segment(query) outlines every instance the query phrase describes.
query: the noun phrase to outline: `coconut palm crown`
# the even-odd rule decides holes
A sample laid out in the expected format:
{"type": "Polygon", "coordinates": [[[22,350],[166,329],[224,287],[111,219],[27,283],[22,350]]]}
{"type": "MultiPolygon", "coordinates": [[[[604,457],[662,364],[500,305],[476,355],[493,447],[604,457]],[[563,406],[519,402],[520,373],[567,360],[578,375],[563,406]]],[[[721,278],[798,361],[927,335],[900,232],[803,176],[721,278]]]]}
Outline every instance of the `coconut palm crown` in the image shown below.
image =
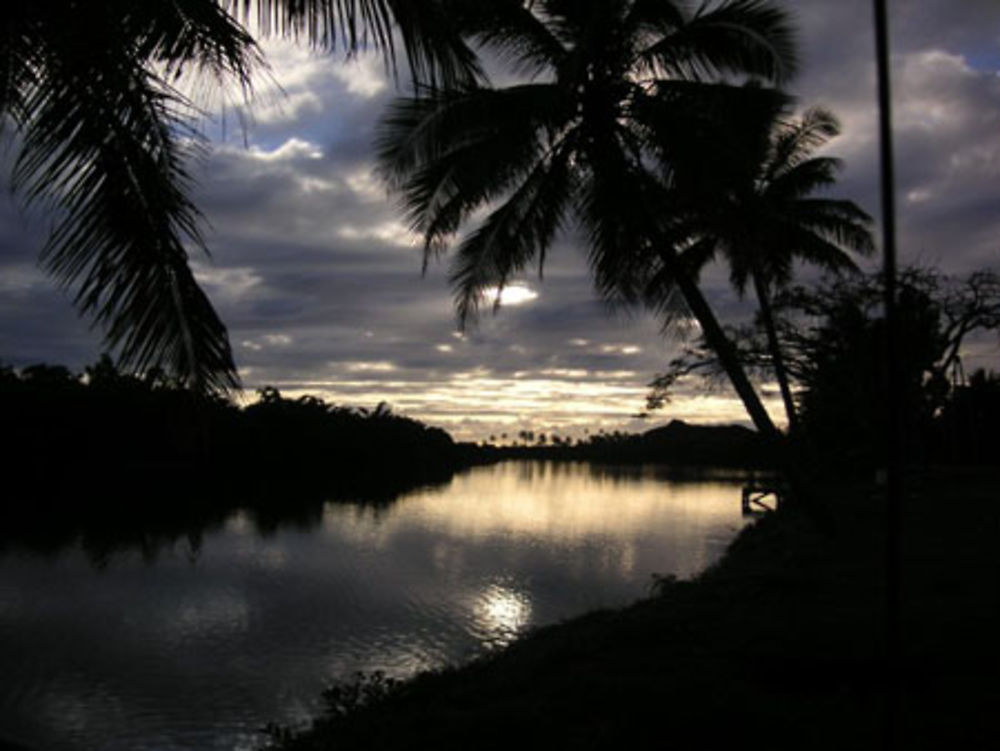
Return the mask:
{"type": "MultiPolygon", "coordinates": [[[[832,156],[815,156],[814,152],[840,133],[839,121],[829,112],[820,108],[808,109],[799,118],[789,117],[786,107],[780,104],[772,114],[765,111],[759,123],[741,121],[734,126],[741,131],[741,149],[723,149],[726,164],[718,164],[707,174],[702,160],[675,166],[675,204],[687,204],[683,210],[677,210],[679,233],[689,232],[690,263],[705,264],[720,252],[728,266],[732,284],[742,297],[749,282],[753,285],[790,428],[795,426],[795,412],[787,373],[784,367],[770,301],[773,291],[790,283],[797,262],[813,265],[834,273],[857,271],[852,255],[869,256],[874,250],[870,216],[851,201],[814,195],[834,184],[843,163],[832,156]]],[[[647,296],[654,300],[673,291],[659,285],[656,271],[652,271],[647,296]]]]}
{"type": "MultiPolygon", "coordinates": [[[[599,292],[609,297],[635,298],[651,256],[661,257],[673,268],[684,304],[702,324],[713,315],[671,240],[670,174],[680,135],[718,130],[722,116],[773,105],[781,96],[769,89],[728,85],[728,79],[783,83],[795,72],[794,31],[785,13],[765,0],[728,0],[689,11],[687,4],[668,0],[541,0],[531,3],[512,1],[489,4],[464,20],[479,45],[520,72],[525,81],[504,87],[478,86],[432,91],[395,102],[381,124],[378,146],[381,167],[390,186],[398,191],[413,228],[425,237],[425,259],[446,248],[476,212],[486,208],[487,215],[459,239],[451,271],[459,319],[463,324],[475,316],[487,287],[502,286],[534,259],[541,265],[554,237],[574,220],[583,228],[589,247],[589,259],[599,292]]],[[[759,428],[774,431],[771,422],[735,358],[729,357],[727,369],[759,428]]]]}

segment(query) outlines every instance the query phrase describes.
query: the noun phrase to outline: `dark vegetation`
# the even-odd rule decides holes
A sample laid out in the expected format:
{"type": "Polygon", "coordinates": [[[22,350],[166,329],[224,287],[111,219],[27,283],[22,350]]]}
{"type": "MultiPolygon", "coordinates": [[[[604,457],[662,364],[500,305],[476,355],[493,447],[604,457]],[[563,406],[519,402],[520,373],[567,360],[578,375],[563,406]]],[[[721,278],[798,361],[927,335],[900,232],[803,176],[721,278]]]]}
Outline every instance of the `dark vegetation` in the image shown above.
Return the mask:
{"type": "MultiPolygon", "coordinates": [[[[886,393],[898,392],[906,409],[903,413],[903,452],[908,464],[997,465],[1000,460],[1000,377],[987,371],[965,373],[960,353],[974,335],[980,337],[980,345],[989,349],[1000,331],[1000,276],[987,268],[962,277],[949,277],[933,269],[909,268],[898,279],[899,383],[888,384],[884,368],[885,322],[882,311],[883,285],[879,274],[854,274],[828,277],[814,285],[785,288],[774,299],[777,336],[794,392],[799,421],[790,435],[796,453],[822,474],[870,476],[875,469],[885,465],[886,393]]],[[[653,383],[648,402],[654,410],[666,404],[679,379],[698,375],[716,381],[725,375],[711,347],[703,339],[689,347],[653,383]]],[[[740,359],[761,378],[772,378],[775,362],[764,322],[759,319],[754,324],[728,329],[731,339],[738,343],[740,359]]]]}
{"type": "Polygon", "coordinates": [[[60,366],[38,365],[22,369],[0,368],[0,408],[9,440],[2,456],[5,482],[0,539],[34,540],[37,546],[57,547],[83,534],[97,549],[117,538],[149,548],[157,538],[194,534],[239,508],[253,511],[262,526],[320,516],[324,501],[343,500],[382,503],[417,485],[447,481],[462,462],[459,448],[445,432],[392,413],[384,404],[373,410],[332,406],[313,396],[287,400],[274,388],[265,388],[256,402],[242,408],[221,397],[204,396],[171,382],[155,372],[142,378],[121,373],[106,356],[80,375],[60,366]]]}
{"type": "Polygon", "coordinates": [[[274,741],[285,751],[312,749],[506,749],[519,746],[584,749],[660,748],[885,749],[886,700],[890,689],[901,695],[898,749],[994,748],[993,711],[1000,694],[995,679],[1000,666],[1000,592],[995,585],[999,561],[995,538],[1000,519],[995,493],[1000,477],[994,470],[921,474],[907,501],[904,520],[902,668],[890,673],[885,662],[884,499],[865,484],[828,485],[822,499],[828,513],[821,517],[790,506],[744,530],[719,564],[691,582],[662,577],[656,596],[623,610],[597,612],[532,633],[509,648],[466,666],[422,675],[401,684],[376,677],[335,686],[326,694],[331,708],[308,731],[272,730],[274,741]]]}
{"type": "MultiPolygon", "coordinates": [[[[664,464],[674,467],[702,467],[760,469],[774,468],[775,462],[773,447],[755,431],[738,425],[714,426],[691,425],[679,420],[672,420],[666,425],[638,434],[620,432],[598,433],[573,443],[556,440],[546,445],[542,435],[535,445],[520,445],[506,446],[484,445],[477,448],[474,454],[486,460],[525,459],[583,461],[598,463],[630,464],[637,463],[664,464]]],[[[534,435],[530,431],[525,434],[530,437],[534,435]]]]}

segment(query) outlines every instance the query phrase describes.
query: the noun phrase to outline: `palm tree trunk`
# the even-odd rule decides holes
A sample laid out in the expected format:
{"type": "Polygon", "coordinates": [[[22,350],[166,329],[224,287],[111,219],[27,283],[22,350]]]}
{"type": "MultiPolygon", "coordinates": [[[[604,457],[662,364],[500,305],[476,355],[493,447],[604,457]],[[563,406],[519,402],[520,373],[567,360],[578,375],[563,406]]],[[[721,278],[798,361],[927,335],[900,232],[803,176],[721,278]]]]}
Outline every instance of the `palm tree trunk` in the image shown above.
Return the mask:
{"type": "Polygon", "coordinates": [[[765,330],[775,373],[778,382],[788,421],[789,433],[793,432],[797,423],[797,418],[789,382],[788,373],[784,363],[783,357],[777,335],[774,318],[768,291],[758,272],[752,274],[756,293],[759,301],[761,317],[765,330]]]}
{"type": "Polygon", "coordinates": [[[671,264],[676,268],[675,281],[690,311],[700,325],[707,343],[716,354],[721,364],[759,433],[769,439],[780,439],[781,435],[768,414],[754,388],[750,382],[733,346],[726,336],[715,315],[694,279],[684,270],[676,267],[681,266],[675,256],[671,264]]]}
{"type": "Polygon", "coordinates": [[[903,413],[902,390],[894,387],[901,382],[900,371],[899,315],[897,293],[895,174],[892,128],[892,105],[887,0],[874,0],[874,7],[879,119],[881,196],[884,266],[884,297],[886,332],[885,364],[889,391],[886,395],[886,493],[887,513],[885,559],[886,573],[886,656],[888,685],[884,745],[890,751],[900,747],[900,709],[902,690],[901,666],[902,656],[902,565],[901,561],[903,500],[904,494],[901,417],[903,413]]]}

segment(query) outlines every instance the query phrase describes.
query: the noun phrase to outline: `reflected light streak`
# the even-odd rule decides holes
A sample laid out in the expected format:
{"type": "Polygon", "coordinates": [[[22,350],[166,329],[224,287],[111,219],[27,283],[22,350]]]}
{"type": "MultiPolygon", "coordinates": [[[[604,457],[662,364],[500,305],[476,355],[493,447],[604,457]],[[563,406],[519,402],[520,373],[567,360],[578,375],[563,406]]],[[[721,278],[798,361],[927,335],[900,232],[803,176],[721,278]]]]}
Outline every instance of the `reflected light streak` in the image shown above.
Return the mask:
{"type": "Polygon", "coordinates": [[[512,642],[529,623],[532,610],[530,601],[527,596],[511,588],[494,583],[489,585],[477,598],[475,613],[477,624],[483,632],[481,636],[488,647],[503,647],[512,642]]]}
{"type": "MultiPolygon", "coordinates": [[[[634,551],[627,550],[629,542],[653,529],[667,529],[680,518],[689,526],[710,526],[738,522],[739,482],[666,483],[627,483],[628,493],[622,493],[622,478],[581,471],[580,465],[539,465],[511,463],[495,468],[487,488],[471,473],[453,477],[447,495],[433,490],[420,490],[408,495],[388,514],[380,517],[378,526],[362,525],[365,543],[379,550],[409,529],[431,527],[453,541],[500,539],[530,539],[542,546],[560,545],[574,548],[599,542],[601,548],[614,547],[614,555],[606,561],[606,568],[625,570],[634,565],[634,551]]],[[[344,510],[328,506],[323,520],[331,535],[348,536],[357,532],[344,510]]],[[[442,547],[435,561],[440,572],[462,563],[442,547]]]]}

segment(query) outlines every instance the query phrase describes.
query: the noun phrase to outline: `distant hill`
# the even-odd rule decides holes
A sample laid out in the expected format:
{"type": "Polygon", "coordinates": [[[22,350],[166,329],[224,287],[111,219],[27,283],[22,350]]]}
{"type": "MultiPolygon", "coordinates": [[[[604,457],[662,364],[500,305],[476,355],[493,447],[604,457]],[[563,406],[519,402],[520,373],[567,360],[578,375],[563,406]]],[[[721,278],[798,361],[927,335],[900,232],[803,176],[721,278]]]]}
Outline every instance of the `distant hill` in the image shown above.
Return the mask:
{"type": "Polygon", "coordinates": [[[673,420],[667,425],[649,430],[637,437],[635,451],[647,457],[673,464],[712,464],[721,466],[744,465],[756,466],[769,463],[769,453],[767,443],[756,431],[737,425],[709,426],[688,424],[680,420],[673,420]]]}

